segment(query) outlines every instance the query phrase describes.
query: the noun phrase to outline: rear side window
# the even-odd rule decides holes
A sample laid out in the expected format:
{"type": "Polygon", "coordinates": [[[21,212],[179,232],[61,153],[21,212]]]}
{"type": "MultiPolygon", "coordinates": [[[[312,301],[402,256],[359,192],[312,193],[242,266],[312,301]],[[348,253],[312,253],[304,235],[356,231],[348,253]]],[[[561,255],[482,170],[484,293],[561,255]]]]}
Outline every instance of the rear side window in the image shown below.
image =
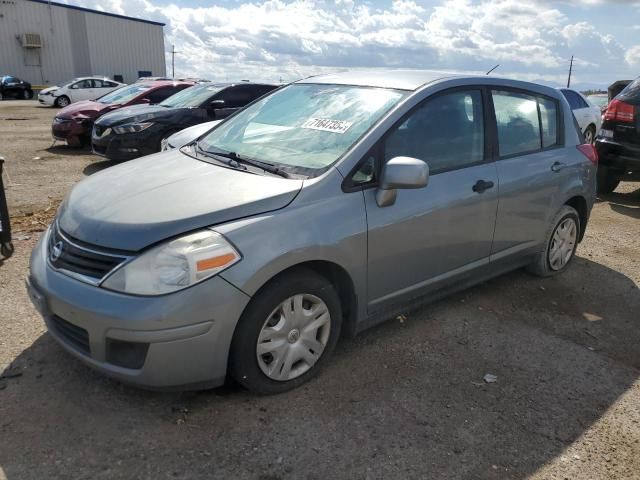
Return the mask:
{"type": "Polygon", "coordinates": [[[636,98],[640,98],[640,77],[625,87],[619,95],[621,97],[625,97],[629,99],[636,98]]]}
{"type": "Polygon", "coordinates": [[[572,110],[580,109],[582,108],[586,108],[589,106],[586,102],[580,95],[575,92],[571,90],[565,90],[561,90],[563,94],[567,100],[572,110]]]}
{"type": "Polygon", "coordinates": [[[161,102],[183,89],[190,85],[184,86],[174,86],[159,88],[149,93],[145,96],[150,102],[152,104],[156,104],[161,102]]]}
{"type": "Polygon", "coordinates": [[[492,95],[497,124],[499,149],[500,156],[508,156],[532,152],[541,149],[541,139],[536,97],[531,95],[504,91],[493,91],[492,95]]]}
{"type": "Polygon", "coordinates": [[[542,144],[543,148],[551,147],[558,145],[558,112],[557,103],[550,99],[539,97],[538,102],[540,114],[540,120],[542,131],[542,144]]]}
{"type": "Polygon", "coordinates": [[[484,128],[482,102],[482,96],[480,90],[468,90],[442,94],[427,100],[411,113],[398,125],[391,130],[386,139],[384,150],[385,162],[397,156],[408,156],[426,161],[432,174],[448,170],[460,168],[481,162],[484,158],[484,128]]]}

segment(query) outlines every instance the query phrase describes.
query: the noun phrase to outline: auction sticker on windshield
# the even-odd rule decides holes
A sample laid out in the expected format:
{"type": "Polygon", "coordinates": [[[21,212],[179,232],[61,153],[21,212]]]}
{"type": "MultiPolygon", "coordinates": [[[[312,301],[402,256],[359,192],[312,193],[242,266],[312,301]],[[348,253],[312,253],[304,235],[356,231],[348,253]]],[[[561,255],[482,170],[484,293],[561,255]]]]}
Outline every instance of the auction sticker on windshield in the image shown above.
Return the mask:
{"type": "Polygon", "coordinates": [[[351,127],[353,123],[345,121],[339,120],[324,119],[316,118],[311,118],[302,125],[302,128],[318,130],[331,132],[336,133],[343,134],[351,127]]]}

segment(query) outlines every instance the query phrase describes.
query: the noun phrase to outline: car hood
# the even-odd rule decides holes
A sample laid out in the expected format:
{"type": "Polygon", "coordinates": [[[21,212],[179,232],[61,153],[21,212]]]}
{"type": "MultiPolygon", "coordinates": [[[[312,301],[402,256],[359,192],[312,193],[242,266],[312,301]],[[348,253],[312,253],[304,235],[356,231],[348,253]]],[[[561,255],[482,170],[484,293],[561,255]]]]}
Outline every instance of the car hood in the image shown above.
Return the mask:
{"type": "Polygon", "coordinates": [[[303,181],[272,176],[259,175],[215,165],[194,159],[176,150],[145,157],[109,168],[82,181],[73,189],[61,206],[58,215],[58,224],[63,231],[79,241],[114,249],[137,251],[157,242],[189,231],[283,208],[293,200],[302,187],[303,181]]]}
{"type": "Polygon", "coordinates": [[[104,127],[108,127],[133,122],[140,122],[167,117],[171,117],[181,110],[190,110],[186,108],[170,108],[157,105],[133,105],[110,113],[105,115],[99,120],[98,124],[104,127]]]}
{"type": "Polygon", "coordinates": [[[221,120],[214,120],[216,121],[207,122],[195,125],[182,130],[169,137],[168,141],[170,146],[174,148],[179,148],[195,140],[221,122],[221,120]]]}
{"type": "Polygon", "coordinates": [[[57,86],[54,86],[50,87],[40,90],[39,94],[46,94],[57,90],[61,87],[57,86]]]}
{"type": "Polygon", "coordinates": [[[96,118],[105,112],[117,107],[117,105],[111,104],[105,104],[93,101],[79,101],[81,102],[74,103],[60,110],[56,115],[56,117],[67,119],[71,119],[79,115],[83,115],[92,119],[96,118]]]}

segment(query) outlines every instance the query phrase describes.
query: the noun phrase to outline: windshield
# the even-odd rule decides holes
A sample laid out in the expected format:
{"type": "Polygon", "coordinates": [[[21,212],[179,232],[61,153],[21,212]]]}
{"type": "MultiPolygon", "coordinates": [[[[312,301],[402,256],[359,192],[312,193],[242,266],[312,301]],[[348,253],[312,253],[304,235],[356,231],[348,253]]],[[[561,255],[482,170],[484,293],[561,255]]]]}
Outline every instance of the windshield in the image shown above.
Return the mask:
{"type": "Polygon", "coordinates": [[[225,85],[195,85],[179,92],[161,102],[160,105],[166,107],[180,107],[184,108],[191,107],[199,107],[207,100],[225,87],[225,85]]]}
{"type": "Polygon", "coordinates": [[[222,124],[198,142],[200,148],[211,153],[230,152],[272,164],[309,170],[322,169],[332,164],[352,146],[378,119],[398,102],[407,93],[397,90],[352,86],[311,84],[293,84],[278,91],[250,106],[222,124]]]}
{"type": "Polygon", "coordinates": [[[119,88],[99,98],[97,101],[104,104],[117,103],[127,103],[141,93],[151,88],[151,85],[147,84],[134,84],[119,88]]]}

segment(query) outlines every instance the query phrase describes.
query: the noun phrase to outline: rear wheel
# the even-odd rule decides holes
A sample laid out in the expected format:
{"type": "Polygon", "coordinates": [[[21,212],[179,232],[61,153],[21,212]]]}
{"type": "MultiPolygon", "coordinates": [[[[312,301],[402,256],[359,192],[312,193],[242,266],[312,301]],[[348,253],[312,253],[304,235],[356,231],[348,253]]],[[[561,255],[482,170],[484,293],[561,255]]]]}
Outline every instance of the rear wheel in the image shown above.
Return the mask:
{"type": "Polygon", "coordinates": [[[597,192],[600,194],[608,194],[612,192],[616,189],[620,182],[620,177],[618,173],[610,170],[610,168],[603,166],[599,166],[597,172],[597,192]]]}
{"type": "Polygon", "coordinates": [[[229,366],[231,376],[247,389],[260,394],[272,394],[287,391],[304,383],[316,374],[333,351],[339,337],[342,313],[339,298],[332,284],[325,278],[310,270],[302,269],[278,278],[268,284],[253,298],[239,322],[234,335],[230,351],[229,366]]]}
{"type": "Polygon", "coordinates": [[[585,131],[584,133],[584,137],[585,143],[589,144],[593,144],[595,140],[595,135],[596,133],[595,128],[593,125],[589,125],[585,131]]]}
{"type": "Polygon", "coordinates": [[[58,97],[55,101],[55,105],[58,107],[65,107],[69,105],[70,103],[70,98],[65,95],[58,97]]]}
{"type": "Polygon", "coordinates": [[[573,258],[577,247],[580,230],[580,219],[576,209],[565,204],[556,215],[551,223],[552,227],[547,234],[544,250],[537,255],[534,261],[526,268],[529,272],[537,276],[545,277],[557,275],[566,269],[573,258]]]}

